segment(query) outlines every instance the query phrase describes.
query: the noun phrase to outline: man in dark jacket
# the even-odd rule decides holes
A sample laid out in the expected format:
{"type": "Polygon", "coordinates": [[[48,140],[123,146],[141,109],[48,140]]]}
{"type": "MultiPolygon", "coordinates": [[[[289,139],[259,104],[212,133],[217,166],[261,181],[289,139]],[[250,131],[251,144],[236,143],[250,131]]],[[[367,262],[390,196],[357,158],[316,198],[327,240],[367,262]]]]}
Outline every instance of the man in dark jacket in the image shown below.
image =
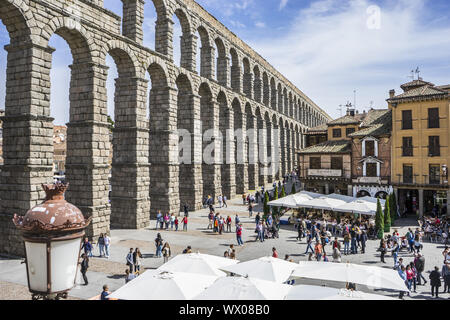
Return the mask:
{"type": "Polygon", "coordinates": [[[361,251],[364,255],[365,251],[367,238],[367,234],[366,234],[365,230],[362,230],[360,237],[361,249],[361,251]]]}
{"type": "Polygon", "coordinates": [[[421,255],[423,254],[418,253],[414,262],[417,272],[417,277],[418,285],[423,285],[421,284],[421,280],[422,278],[424,282],[424,286],[427,282],[425,278],[422,274],[424,272],[425,266],[425,258],[421,255]]]}
{"type": "Polygon", "coordinates": [[[88,263],[89,260],[87,255],[83,253],[81,256],[82,260],[80,264],[80,271],[84,280],[84,285],[88,285],[88,280],[86,274],[87,271],[89,266],[88,263]]]}
{"type": "Polygon", "coordinates": [[[439,271],[438,267],[434,267],[436,268],[431,272],[429,276],[430,280],[432,297],[434,296],[437,298],[438,298],[439,288],[441,285],[441,275],[439,271]]]}

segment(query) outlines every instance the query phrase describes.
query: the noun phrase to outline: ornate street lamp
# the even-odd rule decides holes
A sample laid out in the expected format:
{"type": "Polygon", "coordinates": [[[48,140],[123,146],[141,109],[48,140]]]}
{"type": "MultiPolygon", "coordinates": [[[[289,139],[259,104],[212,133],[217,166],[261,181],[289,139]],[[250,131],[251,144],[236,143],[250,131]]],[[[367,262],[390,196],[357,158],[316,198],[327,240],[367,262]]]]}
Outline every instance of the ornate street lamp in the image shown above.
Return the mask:
{"type": "Polygon", "coordinates": [[[20,231],[24,240],[28,286],[33,300],[42,299],[46,300],[66,298],[68,291],[74,287],[82,239],[85,234],[84,230],[89,224],[92,218],[86,219],[78,208],[64,200],[64,194],[69,184],[58,183],[51,185],[42,185],[47,197],[43,203],[32,208],[23,216],[14,215],[13,222],[20,231]]]}

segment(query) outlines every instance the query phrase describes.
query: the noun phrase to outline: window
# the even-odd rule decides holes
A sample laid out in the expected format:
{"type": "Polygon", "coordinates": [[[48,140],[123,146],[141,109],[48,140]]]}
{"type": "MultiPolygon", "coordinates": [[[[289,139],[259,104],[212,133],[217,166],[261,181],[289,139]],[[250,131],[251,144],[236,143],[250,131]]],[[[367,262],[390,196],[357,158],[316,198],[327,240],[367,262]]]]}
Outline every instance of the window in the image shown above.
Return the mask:
{"type": "Polygon", "coordinates": [[[346,128],[346,136],[350,136],[349,135],[355,132],[355,128],[346,128]]]}
{"type": "Polygon", "coordinates": [[[310,169],[321,169],[321,158],[319,157],[310,157],[310,169]]]}
{"type": "Polygon", "coordinates": [[[429,184],[440,184],[440,165],[436,165],[430,164],[429,167],[429,184]]]}
{"type": "Polygon", "coordinates": [[[341,129],[333,129],[333,138],[340,138],[342,136],[341,129]]]}
{"type": "Polygon", "coordinates": [[[440,156],[440,145],[439,136],[429,136],[429,156],[432,157],[436,156],[440,156]]]}
{"type": "Polygon", "coordinates": [[[372,141],[368,140],[370,141],[365,141],[365,156],[370,156],[374,157],[375,155],[375,141],[372,141]]]}
{"type": "Polygon", "coordinates": [[[412,129],[412,111],[410,110],[405,110],[403,111],[402,112],[402,128],[403,130],[412,129]]]}
{"type": "Polygon", "coordinates": [[[413,152],[412,137],[403,137],[402,154],[402,156],[407,157],[409,156],[413,156],[413,152]]]}
{"type": "Polygon", "coordinates": [[[413,181],[413,169],[412,165],[403,165],[403,183],[412,183],[413,181]]]}
{"type": "Polygon", "coordinates": [[[439,108],[429,108],[428,111],[428,128],[438,128],[440,127],[439,118],[439,108]]]}
{"type": "Polygon", "coordinates": [[[377,163],[366,163],[366,176],[369,177],[377,177],[377,163]]]}
{"type": "Polygon", "coordinates": [[[332,157],[331,160],[331,169],[336,170],[342,170],[343,168],[343,158],[341,157],[332,157]]]}

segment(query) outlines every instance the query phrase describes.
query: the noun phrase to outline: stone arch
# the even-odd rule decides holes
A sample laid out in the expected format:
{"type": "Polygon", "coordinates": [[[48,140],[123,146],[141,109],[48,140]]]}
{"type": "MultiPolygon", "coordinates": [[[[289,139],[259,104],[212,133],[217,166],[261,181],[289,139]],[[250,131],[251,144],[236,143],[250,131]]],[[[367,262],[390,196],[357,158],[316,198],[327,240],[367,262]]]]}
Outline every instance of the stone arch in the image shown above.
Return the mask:
{"type": "Polygon", "coordinates": [[[257,128],[258,128],[257,121],[256,113],[258,109],[253,109],[251,105],[247,102],[245,106],[245,112],[247,132],[247,139],[246,139],[248,155],[248,187],[253,190],[257,188],[259,183],[259,174],[258,170],[259,166],[258,161],[257,128]]]}
{"type": "Polygon", "coordinates": [[[289,91],[288,96],[288,115],[289,117],[293,117],[293,98],[292,93],[293,92],[289,91]]]}
{"type": "Polygon", "coordinates": [[[254,99],[255,101],[260,103],[262,99],[262,84],[261,73],[258,65],[255,65],[253,70],[254,78],[254,86],[253,84],[254,90],[254,99]]]}
{"type": "Polygon", "coordinates": [[[233,130],[234,130],[234,147],[235,172],[235,178],[236,194],[242,194],[248,191],[248,187],[247,162],[248,146],[246,140],[247,140],[246,127],[246,120],[245,111],[242,110],[242,105],[239,99],[235,97],[232,102],[232,106],[234,118],[233,130]]]}
{"type": "Polygon", "coordinates": [[[231,62],[232,62],[231,67],[231,86],[233,90],[233,91],[238,92],[240,93],[242,89],[242,74],[240,61],[239,56],[235,48],[232,47],[230,50],[231,62]]]}
{"type": "MultiPolygon", "coordinates": [[[[180,58],[179,65],[182,67],[191,71],[194,71],[193,65],[194,65],[193,35],[191,31],[192,30],[190,21],[188,16],[182,8],[176,8],[173,15],[177,18],[180,24],[182,33],[180,40],[180,58]]],[[[176,39],[173,40],[176,41],[176,39]]]]}
{"type": "Polygon", "coordinates": [[[201,207],[202,203],[202,189],[201,167],[195,153],[201,149],[201,135],[195,122],[199,121],[199,114],[195,107],[197,97],[194,93],[192,85],[192,81],[189,73],[179,73],[176,78],[177,96],[177,118],[178,140],[179,174],[178,178],[180,182],[178,186],[180,201],[180,211],[185,204],[191,209],[197,209],[201,207]]]}
{"type": "Polygon", "coordinates": [[[271,77],[270,80],[270,97],[271,95],[270,101],[272,110],[277,111],[277,92],[276,85],[274,77],[271,77]]]}
{"type": "Polygon", "coordinates": [[[229,63],[229,59],[227,54],[225,45],[223,41],[220,37],[217,37],[214,42],[215,42],[217,56],[216,69],[216,78],[219,84],[225,87],[229,87],[229,66],[228,68],[229,63]]]}
{"type": "Polygon", "coordinates": [[[245,57],[242,59],[243,71],[243,91],[246,96],[250,99],[254,98],[253,97],[253,76],[251,70],[249,58],[245,57]]]}
{"type": "Polygon", "coordinates": [[[289,99],[288,92],[286,87],[284,87],[283,90],[284,104],[283,102],[284,107],[283,112],[284,115],[289,116],[289,99]]]}
{"type": "Polygon", "coordinates": [[[109,40],[105,45],[100,52],[100,60],[105,61],[107,54],[110,54],[114,61],[117,66],[119,77],[137,77],[137,76],[141,77],[145,76],[141,72],[141,68],[137,59],[134,54],[127,45],[120,41],[116,40],[109,40]]]}
{"type": "Polygon", "coordinates": [[[214,200],[220,192],[221,178],[220,169],[220,165],[216,165],[218,146],[219,141],[215,139],[217,135],[218,126],[215,119],[218,115],[219,111],[213,98],[213,93],[210,85],[206,82],[202,82],[199,88],[200,104],[200,119],[202,124],[203,144],[202,178],[203,180],[203,197],[212,196],[214,200]]]}
{"type": "Polygon", "coordinates": [[[15,44],[31,42],[31,28],[34,27],[35,23],[33,23],[33,14],[29,11],[29,7],[24,1],[18,0],[4,0],[0,2],[0,19],[5,26],[9,34],[11,45],[15,44]]]}
{"type": "Polygon", "coordinates": [[[269,80],[267,72],[263,72],[263,104],[268,107],[270,107],[270,91],[269,80]]]}
{"type": "Polygon", "coordinates": [[[84,59],[79,59],[86,62],[88,61],[92,61],[92,52],[96,51],[95,37],[91,34],[82,26],[80,22],[68,17],[53,17],[42,29],[41,36],[44,41],[43,46],[47,47],[49,41],[53,34],[56,34],[62,37],[69,45],[74,55],[79,56],[84,56],[84,59]]]}
{"type": "Polygon", "coordinates": [[[205,78],[212,79],[213,77],[214,64],[213,60],[214,54],[214,47],[211,46],[211,38],[208,30],[205,26],[201,25],[197,27],[197,31],[200,37],[201,47],[199,51],[197,48],[197,55],[200,51],[200,75],[205,78]]]}
{"type": "Polygon", "coordinates": [[[278,99],[277,104],[278,106],[277,111],[282,114],[283,114],[284,110],[284,100],[282,88],[281,83],[278,83],[277,88],[278,99]]]}
{"type": "Polygon", "coordinates": [[[224,91],[220,91],[217,97],[217,101],[219,108],[219,127],[220,135],[219,133],[220,147],[220,160],[221,168],[220,172],[221,176],[221,184],[223,195],[229,199],[235,195],[234,166],[234,144],[232,140],[234,123],[233,112],[228,103],[228,99],[224,91]]]}

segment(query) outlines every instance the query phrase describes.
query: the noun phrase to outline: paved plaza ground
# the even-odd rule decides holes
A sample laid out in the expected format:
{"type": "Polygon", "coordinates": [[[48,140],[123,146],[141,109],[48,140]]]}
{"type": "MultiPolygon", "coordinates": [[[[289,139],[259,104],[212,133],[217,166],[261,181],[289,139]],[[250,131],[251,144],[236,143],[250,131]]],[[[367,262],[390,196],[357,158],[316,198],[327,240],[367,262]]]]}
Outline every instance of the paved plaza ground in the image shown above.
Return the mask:
{"type": "MultiPolygon", "coordinates": [[[[188,231],[167,231],[155,230],[156,221],[152,220],[149,228],[138,230],[111,230],[111,255],[109,259],[95,257],[90,259],[90,267],[87,274],[89,281],[89,286],[78,285],[70,291],[70,299],[87,299],[97,296],[102,290],[103,284],[108,284],[111,292],[125,284],[124,272],[127,267],[125,263],[125,258],[130,248],[139,247],[144,256],[143,266],[145,270],[157,268],[163,264],[163,258],[154,258],[155,249],[154,240],[159,231],[164,240],[170,243],[173,256],[180,254],[185,247],[190,245],[193,251],[221,256],[228,249],[230,244],[235,244],[237,259],[241,261],[246,261],[264,256],[271,255],[271,247],[276,247],[281,259],[287,254],[296,262],[305,261],[309,258],[304,253],[306,249],[306,244],[304,239],[300,242],[296,240],[297,233],[293,225],[281,226],[278,239],[269,239],[262,243],[256,240],[254,217],[257,212],[262,210],[262,205],[257,206],[253,218],[248,217],[247,206],[242,205],[242,198],[236,198],[228,201],[228,208],[216,208],[216,212],[226,216],[230,215],[233,219],[233,232],[234,230],[234,216],[238,213],[244,226],[243,239],[246,244],[242,247],[237,246],[235,233],[214,234],[211,230],[207,230],[208,220],[208,210],[204,209],[196,212],[191,212],[189,216],[188,231]]],[[[25,264],[21,264],[22,259],[9,259],[5,258],[0,260],[0,300],[17,299],[31,299],[27,287],[25,264]]],[[[386,264],[380,263],[379,253],[375,251],[379,245],[379,240],[368,240],[366,254],[342,256],[342,261],[391,268],[393,267],[393,259],[390,255],[386,256],[386,264]]],[[[435,266],[442,267],[444,245],[425,242],[423,252],[426,259],[424,276],[428,279],[429,272],[435,266]]],[[[431,289],[429,282],[424,286],[418,286],[417,293],[411,293],[411,297],[405,297],[405,299],[431,299],[431,289]]],[[[416,227],[417,221],[403,219],[398,222],[398,230],[402,236],[406,233],[408,226],[416,227]]],[[[413,260],[413,255],[403,251],[399,255],[407,263],[413,260]]],[[[377,291],[376,293],[397,297],[399,292],[377,291]]],[[[440,294],[442,299],[450,298],[450,294],[440,294]]],[[[318,280],[303,283],[310,283],[321,284],[318,280]]],[[[94,251],[94,255],[99,255],[97,246],[94,251]]],[[[329,245],[326,252],[331,253],[329,245]]]]}

